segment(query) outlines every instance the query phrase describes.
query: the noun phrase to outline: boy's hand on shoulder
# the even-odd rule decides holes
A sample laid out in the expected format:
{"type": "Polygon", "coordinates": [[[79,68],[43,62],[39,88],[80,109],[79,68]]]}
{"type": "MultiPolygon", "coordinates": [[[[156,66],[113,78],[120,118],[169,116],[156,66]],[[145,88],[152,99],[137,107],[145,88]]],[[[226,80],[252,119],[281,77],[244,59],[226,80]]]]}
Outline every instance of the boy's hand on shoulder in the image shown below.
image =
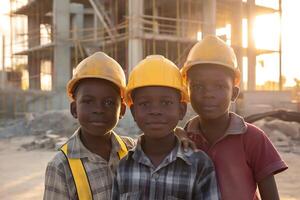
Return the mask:
{"type": "Polygon", "coordinates": [[[197,149],[196,145],[193,141],[188,138],[187,133],[184,129],[180,127],[176,127],[175,130],[175,135],[181,140],[184,151],[188,151],[188,148],[190,148],[194,151],[197,151],[197,149]]]}

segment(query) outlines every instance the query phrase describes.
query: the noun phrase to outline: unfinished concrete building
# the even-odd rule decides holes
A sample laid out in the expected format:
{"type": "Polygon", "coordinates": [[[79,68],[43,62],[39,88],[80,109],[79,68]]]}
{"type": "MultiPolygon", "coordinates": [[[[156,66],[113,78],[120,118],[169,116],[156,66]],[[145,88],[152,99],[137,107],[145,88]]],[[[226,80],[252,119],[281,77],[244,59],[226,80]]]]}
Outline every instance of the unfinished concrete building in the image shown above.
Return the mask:
{"type": "MultiPolygon", "coordinates": [[[[230,44],[235,50],[241,70],[247,69],[247,82],[242,81],[241,88],[246,88],[244,95],[249,91],[250,99],[256,97],[255,88],[256,67],[256,55],[274,52],[270,50],[256,49],[252,30],[255,17],[262,14],[280,12],[280,1],[276,9],[259,5],[253,0],[159,0],[53,0],[31,0],[21,3],[17,0],[11,0],[12,14],[12,22],[21,15],[24,19],[24,30],[16,29],[12,41],[12,46],[19,44],[24,47],[12,50],[13,59],[14,63],[24,62],[28,71],[29,89],[22,92],[23,97],[19,100],[15,100],[20,108],[14,108],[14,111],[32,111],[68,108],[68,102],[65,93],[65,87],[72,74],[72,70],[82,59],[96,51],[104,51],[118,61],[122,66],[127,74],[141,59],[150,54],[161,54],[175,62],[178,66],[182,66],[189,50],[196,41],[208,34],[217,34],[230,44]],[[243,22],[246,18],[247,24],[248,48],[242,46],[243,32],[243,22]],[[243,60],[246,56],[248,60],[248,68],[243,68],[243,60]],[[49,77],[45,82],[44,77],[49,77]]],[[[275,94],[270,94],[268,98],[273,99],[275,94]]],[[[282,101],[290,101],[289,97],[282,101]]],[[[282,97],[290,96],[283,93],[282,97]]],[[[15,99],[17,95],[13,95],[15,99]]]]}

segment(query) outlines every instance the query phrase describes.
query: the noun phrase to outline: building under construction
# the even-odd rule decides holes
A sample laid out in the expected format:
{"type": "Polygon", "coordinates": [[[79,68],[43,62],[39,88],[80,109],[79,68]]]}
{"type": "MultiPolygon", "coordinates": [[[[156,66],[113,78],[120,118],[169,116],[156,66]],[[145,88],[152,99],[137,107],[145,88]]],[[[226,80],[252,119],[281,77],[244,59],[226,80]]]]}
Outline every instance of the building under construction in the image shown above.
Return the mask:
{"type": "MultiPolygon", "coordinates": [[[[68,102],[65,92],[66,83],[72,77],[72,70],[82,59],[96,51],[103,51],[117,60],[128,74],[132,67],[149,54],[161,54],[173,61],[181,68],[190,49],[199,39],[208,34],[216,34],[233,47],[238,59],[238,64],[243,74],[243,70],[247,70],[247,81],[241,80],[241,87],[243,91],[244,104],[255,101],[257,96],[264,95],[264,100],[271,102],[273,107],[289,107],[291,100],[290,92],[283,92],[277,97],[274,92],[269,92],[256,93],[256,57],[261,54],[271,53],[275,50],[256,49],[252,30],[256,16],[269,13],[280,13],[280,0],[277,1],[277,6],[272,8],[256,4],[255,0],[136,0],[29,0],[25,2],[20,0],[11,0],[11,27],[13,31],[11,35],[11,51],[13,66],[23,66],[27,72],[28,90],[3,90],[1,98],[2,106],[2,113],[20,113],[30,111],[35,111],[68,108],[68,102]],[[247,48],[243,47],[243,28],[245,20],[247,28],[247,48]],[[243,68],[243,58],[248,60],[248,66],[243,68]],[[274,105],[274,99],[279,99],[274,105]]],[[[279,75],[278,80],[280,90],[281,80],[279,75]]],[[[276,51],[280,54],[280,48],[276,51]]]]}

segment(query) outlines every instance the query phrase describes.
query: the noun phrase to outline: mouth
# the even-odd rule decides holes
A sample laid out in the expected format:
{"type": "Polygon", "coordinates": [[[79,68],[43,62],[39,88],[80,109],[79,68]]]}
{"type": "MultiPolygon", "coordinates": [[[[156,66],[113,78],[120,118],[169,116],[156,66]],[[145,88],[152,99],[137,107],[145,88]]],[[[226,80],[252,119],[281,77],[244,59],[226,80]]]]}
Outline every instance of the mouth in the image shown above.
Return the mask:
{"type": "Polygon", "coordinates": [[[107,122],[103,121],[92,121],[89,123],[95,126],[103,126],[107,124],[107,122]]]}
{"type": "Polygon", "coordinates": [[[162,122],[147,122],[146,125],[154,128],[158,128],[166,125],[168,123],[162,122]]]}
{"type": "Polygon", "coordinates": [[[213,111],[217,109],[219,107],[215,105],[202,105],[202,110],[207,111],[213,111]]]}

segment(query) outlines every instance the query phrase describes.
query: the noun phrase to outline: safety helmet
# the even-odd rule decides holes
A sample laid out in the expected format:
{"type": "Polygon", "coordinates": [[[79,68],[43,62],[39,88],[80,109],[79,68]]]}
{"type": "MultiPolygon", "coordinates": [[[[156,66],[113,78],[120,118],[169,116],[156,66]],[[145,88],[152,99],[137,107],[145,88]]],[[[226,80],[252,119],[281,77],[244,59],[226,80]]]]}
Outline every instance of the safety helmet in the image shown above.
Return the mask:
{"type": "Polygon", "coordinates": [[[225,67],[233,71],[235,75],[235,79],[234,81],[235,85],[238,85],[240,81],[240,72],[237,65],[237,61],[236,56],[232,48],[226,44],[223,40],[216,36],[212,35],[208,35],[202,40],[195,44],[192,48],[189,53],[186,61],[181,71],[185,84],[187,80],[187,71],[193,66],[201,64],[217,64],[225,67]]]}
{"type": "Polygon", "coordinates": [[[125,100],[128,106],[131,106],[133,102],[132,103],[131,93],[134,89],[147,86],[162,86],[169,87],[177,89],[181,92],[181,101],[186,102],[188,101],[188,96],[186,88],[184,86],[180,72],[178,68],[174,63],[167,59],[163,56],[159,55],[150,55],[136,65],[131,72],[129,76],[129,80],[127,85],[126,90],[125,100]]]}
{"type": "Polygon", "coordinates": [[[120,64],[106,54],[102,52],[97,52],[92,55],[86,58],[79,63],[75,69],[72,79],[68,82],[67,87],[67,94],[71,100],[74,100],[74,91],[77,82],[81,80],[87,78],[95,78],[104,79],[110,81],[120,88],[121,93],[121,97],[123,97],[125,93],[126,81],[125,75],[123,70],[120,64]]]}

